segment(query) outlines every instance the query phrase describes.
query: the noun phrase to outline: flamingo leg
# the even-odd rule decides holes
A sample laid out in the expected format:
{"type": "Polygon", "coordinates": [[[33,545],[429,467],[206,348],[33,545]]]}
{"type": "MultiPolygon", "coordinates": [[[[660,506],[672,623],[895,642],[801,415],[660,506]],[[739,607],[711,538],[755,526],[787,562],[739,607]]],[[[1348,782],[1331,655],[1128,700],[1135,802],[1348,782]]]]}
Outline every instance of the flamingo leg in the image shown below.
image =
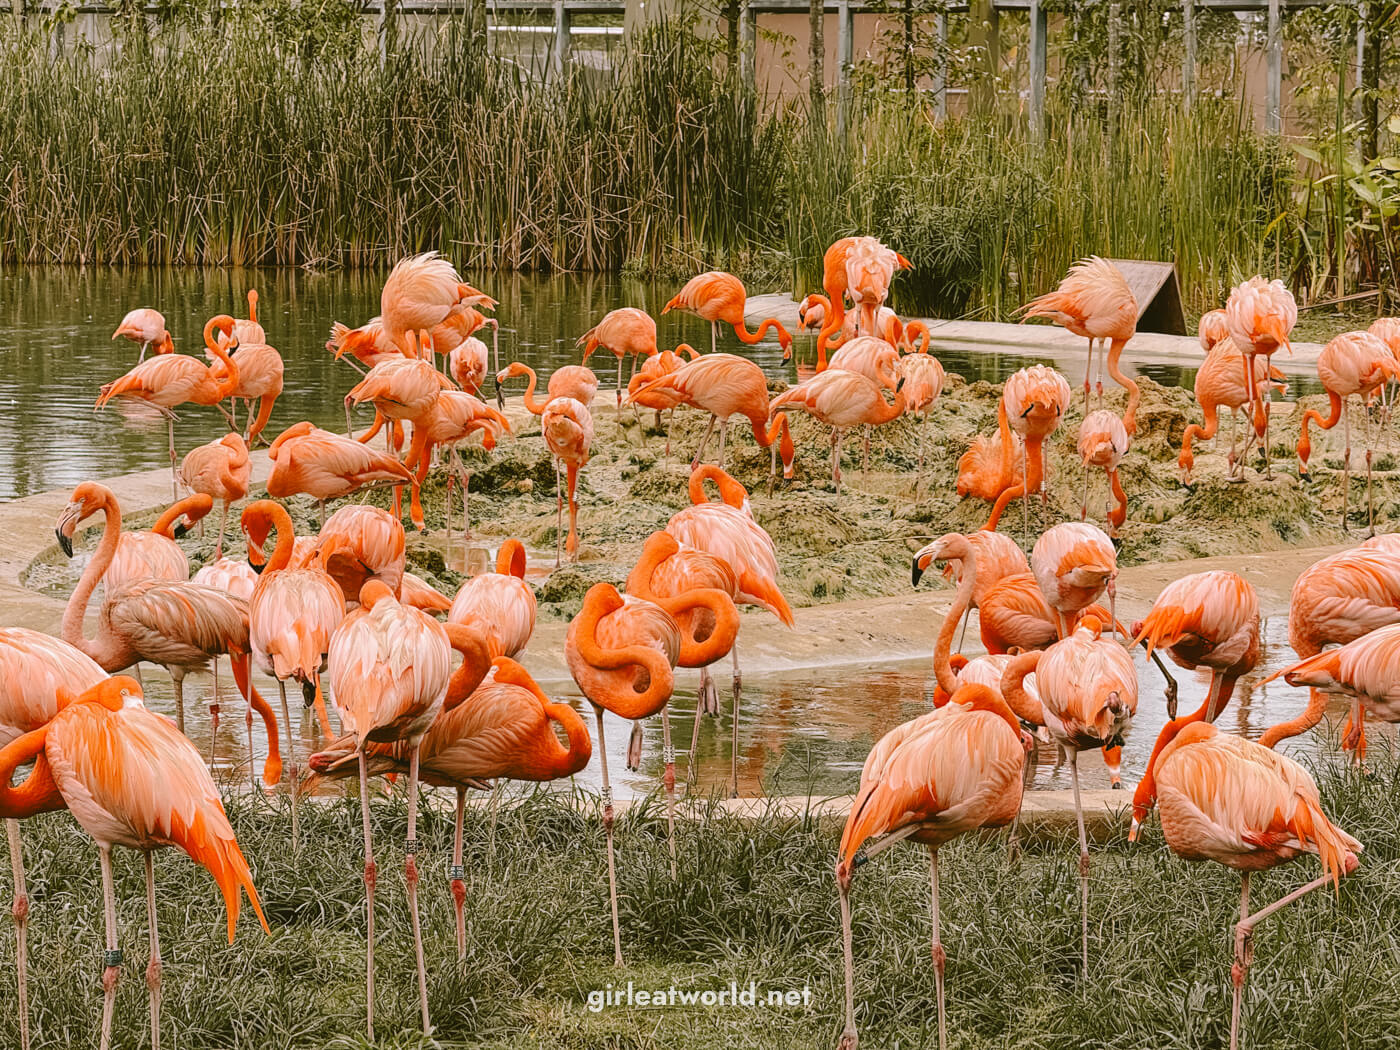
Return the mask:
{"type": "Polygon", "coordinates": [[[857,1034],[854,1012],[854,987],[851,913],[849,895],[849,875],[844,878],[838,870],[837,878],[841,913],[844,977],[845,1024],[838,1046],[840,1050],[855,1050],[857,1043],[857,1034]]]}
{"type": "Polygon", "coordinates": [[[171,668],[171,674],[176,705],[176,717],[177,727],[182,734],[185,732],[183,685],[184,672],[177,668],[171,668]]]}
{"type": "Polygon", "coordinates": [[[939,1050],[946,1050],[947,1044],[945,1005],[945,988],[944,983],[946,960],[946,953],[941,942],[940,925],[938,851],[936,846],[929,846],[930,862],[931,915],[932,923],[932,958],[935,974],[938,1021],[938,1040],[939,1050]]]}
{"type": "Polygon", "coordinates": [[[222,547],[224,539],[229,508],[229,500],[224,500],[220,523],[220,528],[217,541],[215,561],[222,557],[222,547]]]}
{"type": "Polygon", "coordinates": [[[160,1044],[161,980],[162,962],[158,931],[152,851],[145,851],[144,858],[150,949],[150,957],[146,973],[149,999],[151,1050],[159,1050],[160,1044]]]}
{"type": "Polygon", "coordinates": [[[662,708],[663,750],[664,767],[663,782],[666,798],[667,831],[668,849],[670,858],[671,876],[674,881],[678,880],[678,874],[675,835],[675,753],[671,738],[669,715],[669,703],[662,708]]]}
{"type": "Polygon", "coordinates": [[[598,751],[601,767],[603,813],[602,817],[606,838],[608,858],[608,873],[611,913],[615,957],[614,964],[619,967],[623,965],[618,912],[614,840],[614,814],[607,762],[606,748],[604,736],[604,715],[602,707],[595,707],[598,731],[598,751]]]}
{"type": "Polygon", "coordinates": [[[1090,337],[1086,364],[1085,377],[1083,386],[1084,398],[1084,405],[1083,414],[1087,416],[1089,412],[1089,399],[1096,341],[1093,337],[1090,337]]]}
{"type": "Polygon", "coordinates": [[[556,569],[561,566],[562,544],[562,533],[563,497],[562,477],[559,464],[556,458],[555,466],[556,472],[556,491],[557,495],[556,516],[556,569]]]}
{"type": "Polygon", "coordinates": [[[374,894],[377,877],[377,870],[373,857],[366,753],[361,749],[358,758],[364,849],[364,882],[366,890],[367,951],[366,976],[366,1019],[369,1042],[374,1041],[374,943],[375,939],[374,924],[374,894]]]}
{"type": "Polygon", "coordinates": [[[1347,409],[1348,397],[1343,402],[1342,414],[1344,431],[1343,482],[1343,499],[1342,528],[1345,533],[1347,529],[1347,523],[1349,503],[1349,485],[1351,448],[1350,427],[1350,413],[1347,409]]]}
{"type": "Polygon", "coordinates": [[[168,417],[169,459],[170,457],[172,484],[172,499],[178,498],[178,483],[177,460],[175,445],[174,422],[175,417],[172,412],[168,417]]]}
{"type": "Polygon", "coordinates": [[[1239,1025],[1242,1005],[1242,994],[1248,967],[1248,960],[1252,952],[1249,942],[1249,931],[1246,925],[1249,918],[1248,905],[1250,882],[1250,872],[1243,871],[1241,877],[1240,919],[1235,932],[1235,956],[1232,972],[1233,995],[1232,1000],[1230,1041],[1231,1050],[1237,1050],[1239,1025]]]}
{"type": "Polygon", "coordinates": [[[142,343],[140,354],[138,358],[138,364],[144,361],[144,358],[150,344],[149,340],[142,343]]]}
{"type": "MultiPolygon", "coordinates": [[[[1023,547],[1027,545],[1030,525],[1029,514],[1030,489],[1025,479],[1029,479],[1028,468],[1028,452],[1024,442],[1022,446],[1023,470],[1023,492],[1022,496],[1024,520],[1023,525],[1023,547]]],[[[1086,380],[1086,406],[1087,404],[1087,378],[1086,380]]]]}
{"type": "Polygon", "coordinates": [[[488,830],[487,857],[488,869],[494,865],[495,843],[502,786],[499,781],[493,785],[488,810],[488,830]]]}
{"type": "Polygon", "coordinates": [[[623,355],[618,354],[616,386],[616,403],[617,413],[620,419],[621,413],[621,404],[622,396],[621,392],[623,363],[623,355]]]}
{"type": "Polygon", "coordinates": [[[109,1050],[116,992],[123,956],[117,944],[116,906],[113,882],[110,846],[99,845],[99,854],[104,901],[104,920],[106,936],[106,949],[104,953],[104,969],[102,977],[103,999],[100,1044],[100,1050],[109,1050]]]}
{"type": "Polygon", "coordinates": [[[464,906],[466,897],[465,872],[463,861],[463,825],[467,789],[459,786],[456,790],[456,799],[454,829],[453,860],[449,872],[450,885],[454,904],[457,953],[459,961],[466,958],[466,949],[464,906]]]}
{"type": "MultiPolygon", "coordinates": [[[[494,319],[492,323],[493,331],[493,377],[500,374],[499,358],[499,321],[494,319]]],[[[498,403],[498,409],[503,411],[505,407],[505,397],[499,379],[494,379],[495,385],[496,399],[498,403]]]]}
{"type": "Polygon", "coordinates": [[[702,459],[704,451],[713,432],[717,422],[717,417],[712,414],[706,431],[691,463],[691,470],[693,471],[698,468],[702,459]]]}
{"type": "Polygon", "coordinates": [[[278,682],[287,748],[289,782],[291,789],[290,799],[293,848],[297,848],[299,844],[299,831],[297,777],[296,753],[288,704],[285,680],[279,678],[278,682]]]}
{"type": "Polygon", "coordinates": [[[739,748],[739,735],[741,688],[742,681],[739,666],[736,642],[731,649],[731,656],[733,661],[732,698],[733,707],[732,720],[731,773],[731,798],[738,798],[737,760],[739,748]]]}
{"type": "Polygon", "coordinates": [[[1081,506],[1081,522],[1087,520],[1087,501],[1089,493],[1089,461],[1085,459],[1083,465],[1083,492],[1081,506]]]}
{"type": "Polygon", "coordinates": [[[722,471],[724,468],[727,437],[728,417],[725,417],[720,423],[719,454],[719,465],[722,471]]]}
{"type": "Polygon", "coordinates": [[[1080,850],[1079,867],[1079,877],[1081,892],[1081,958],[1083,970],[1087,973],[1088,961],[1088,907],[1090,862],[1083,816],[1077,760],[1078,752],[1077,748],[1069,748],[1069,758],[1080,850]]]}
{"type": "Polygon", "coordinates": [[[213,695],[209,707],[211,722],[209,752],[209,765],[212,772],[215,760],[216,743],[220,709],[218,687],[218,658],[216,655],[212,661],[213,695]]]}
{"type": "Polygon", "coordinates": [[[446,480],[445,517],[445,533],[446,555],[450,558],[452,546],[452,493],[454,482],[453,474],[449,473],[446,480]]]}
{"type": "Polygon", "coordinates": [[[252,704],[248,703],[246,711],[245,723],[247,734],[248,760],[248,766],[250,778],[250,787],[256,794],[257,784],[257,778],[253,737],[254,712],[252,704]]]}
{"type": "Polygon", "coordinates": [[[712,354],[716,352],[717,348],[717,336],[718,322],[713,319],[710,323],[711,327],[712,345],[712,354]]]}
{"type": "MultiPolygon", "coordinates": [[[[1178,684],[1175,679],[1161,659],[1159,654],[1154,650],[1151,654],[1151,658],[1166,680],[1165,693],[1167,704],[1167,712],[1170,720],[1174,720],[1177,716],[1177,704],[1178,684]]],[[[1209,716],[1206,721],[1214,721],[1209,716]]]]}
{"type": "MultiPolygon", "coordinates": [[[[1373,442],[1371,418],[1369,411],[1363,404],[1363,423],[1366,447],[1365,455],[1366,471],[1366,489],[1368,513],[1368,528],[1366,534],[1368,538],[1374,535],[1374,505],[1372,483],[1372,448],[1373,442]]],[[[1381,393],[1384,395],[1384,386],[1381,393]]]]}
{"type": "Polygon", "coordinates": [[[18,1003],[21,1050],[29,1050],[30,1032],[27,987],[27,923],[29,906],[26,887],[19,823],[15,818],[5,820],[14,884],[14,900],[12,910],[15,925],[18,992],[18,1003]]]}
{"type": "Polygon", "coordinates": [[[406,843],[405,875],[410,908],[423,1034],[428,1035],[432,1029],[430,1020],[426,981],[425,959],[417,894],[419,880],[415,857],[417,846],[418,779],[420,755],[420,746],[416,743],[411,750],[408,791],[408,835],[406,843]]]}
{"type": "Polygon", "coordinates": [[[840,464],[840,447],[843,434],[839,428],[833,428],[833,448],[832,459],[833,479],[835,487],[835,494],[839,496],[841,479],[840,464]]]}
{"type": "Polygon", "coordinates": [[[863,441],[863,451],[862,472],[863,484],[865,478],[868,477],[868,470],[872,427],[869,425],[864,426],[863,441]]]}

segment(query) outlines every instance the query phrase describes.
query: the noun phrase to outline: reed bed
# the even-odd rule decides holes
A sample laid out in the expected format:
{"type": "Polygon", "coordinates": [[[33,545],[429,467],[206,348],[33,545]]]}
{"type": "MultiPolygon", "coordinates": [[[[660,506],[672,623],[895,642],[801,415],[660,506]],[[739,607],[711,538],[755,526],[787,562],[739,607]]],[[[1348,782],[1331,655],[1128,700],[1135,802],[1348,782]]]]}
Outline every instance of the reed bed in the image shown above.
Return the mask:
{"type": "Polygon", "coordinates": [[[1236,279],[1291,253],[1300,223],[1276,221],[1289,213],[1292,164],[1279,148],[1255,135],[1235,103],[1205,100],[1188,116],[1168,100],[1130,103],[1113,131],[1103,113],[1059,99],[1044,141],[1032,140],[1019,117],[934,120],[896,94],[858,93],[839,129],[834,104],[813,116],[805,104],[759,104],[707,38],[682,21],[661,21],[624,39],[605,71],[579,65],[543,79],[484,51],[450,19],[433,40],[412,39],[384,62],[373,40],[341,27],[307,42],[290,34],[275,5],[237,7],[219,21],[170,24],[147,41],[118,35],[116,47],[73,46],[56,55],[44,30],[0,23],[0,262],[144,265],[269,265],[376,268],[405,252],[439,247],[469,269],[691,271],[707,264],[790,272],[799,291],[815,285],[822,251],[834,237],[863,230],[898,246],[917,266],[894,290],[899,307],[996,318],[1057,279],[1076,256],[1089,253],[1178,260],[1191,307],[1212,306],[1236,279]]]}

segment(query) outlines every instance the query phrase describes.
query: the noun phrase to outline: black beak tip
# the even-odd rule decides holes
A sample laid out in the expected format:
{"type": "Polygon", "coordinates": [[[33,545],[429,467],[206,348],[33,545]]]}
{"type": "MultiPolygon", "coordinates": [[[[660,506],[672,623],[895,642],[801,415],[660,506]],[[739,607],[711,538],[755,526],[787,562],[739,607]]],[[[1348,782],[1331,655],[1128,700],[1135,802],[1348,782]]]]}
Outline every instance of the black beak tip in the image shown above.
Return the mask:
{"type": "Polygon", "coordinates": [[[55,530],[58,544],[66,557],[71,558],[73,555],[73,545],[71,537],[67,535],[60,530],[55,530]]]}
{"type": "Polygon", "coordinates": [[[912,565],[912,586],[917,587],[924,571],[919,565],[916,558],[912,565]]]}
{"type": "Polygon", "coordinates": [[[265,567],[265,564],[254,564],[249,561],[249,566],[256,575],[261,575],[265,567]]]}
{"type": "Polygon", "coordinates": [[[184,522],[177,522],[172,528],[172,534],[175,539],[182,539],[190,530],[190,526],[184,522]]]}

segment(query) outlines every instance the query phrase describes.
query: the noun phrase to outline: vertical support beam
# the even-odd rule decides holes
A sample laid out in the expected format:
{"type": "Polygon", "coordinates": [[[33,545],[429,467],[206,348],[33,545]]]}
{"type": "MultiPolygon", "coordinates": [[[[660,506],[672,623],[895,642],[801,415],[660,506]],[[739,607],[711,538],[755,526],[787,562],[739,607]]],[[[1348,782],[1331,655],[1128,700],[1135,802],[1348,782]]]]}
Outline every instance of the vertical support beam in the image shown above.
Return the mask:
{"type": "Polygon", "coordinates": [[[1283,53],[1280,0],[1269,0],[1268,7],[1266,45],[1267,58],[1266,67],[1266,131],[1272,134],[1279,134],[1282,130],[1281,97],[1283,53]]]}
{"type": "Polygon", "coordinates": [[[1184,107],[1189,111],[1194,103],[1195,85],[1196,50],[1197,46],[1196,35],[1195,9],[1194,0],[1183,0],[1183,20],[1184,52],[1182,76],[1182,95],[1184,107]]]}
{"type": "Polygon", "coordinates": [[[1106,91],[1109,120],[1110,136],[1116,136],[1120,109],[1120,82],[1121,44],[1122,36],[1120,31],[1121,7],[1115,0],[1108,5],[1107,20],[1107,35],[1108,67],[1106,91]]]}
{"type": "Polygon", "coordinates": [[[825,0],[809,0],[809,90],[811,114],[814,120],[824,120],[825,85],[824,81],[825,53],[824,36],[825,0]]]}
{"type": "Polygon", "coordinates": [[[742,81],[746,89],[752,93],[756,91],[756,14],[746,0],[741,6],[740,17],[740,58],[742,81]]]}
{"type": "Polygon", "coordinates": [[[1045,104],[1047,73],[1047,16],[1040,0],[1030,0],[1029,19],[1029,116],[1031,136],[1038,141],[1044,138],[1045,127],[1045,104]]]}
{"type": "Polygon", "coordinates": [[[992,110],[996,96],[996,80],[1000,70],[999,13],[992,0],[970,0],[967,38],[974,55],[976,69],[969,91],[969,108],[971,112],[985,113],[992,110]]]}
{"type": "Polygon", "coordinates": [[[570,60],[570,51],[571,15],[563,0],[554,0],[554,33],[551,57],[553,73],[557,76],[562,76],[567,68],[570,60]]]}
{"type": "Polygon", "coordinates": [[[935,16],[936,51],[933,84],[935,100],[935,115],[940,121],[947,116],[948,31],[946,12],[940,11],[935,16]]]}
{"type": "Polygon", "coordinates": [[[837,59],[838,65],[838,133],[844,133],[849,115],[850,95],[850,74],[853,58],[853,28],[852,13],[849,0],[839,0],[837,7],[838,19],[837,59]]]}

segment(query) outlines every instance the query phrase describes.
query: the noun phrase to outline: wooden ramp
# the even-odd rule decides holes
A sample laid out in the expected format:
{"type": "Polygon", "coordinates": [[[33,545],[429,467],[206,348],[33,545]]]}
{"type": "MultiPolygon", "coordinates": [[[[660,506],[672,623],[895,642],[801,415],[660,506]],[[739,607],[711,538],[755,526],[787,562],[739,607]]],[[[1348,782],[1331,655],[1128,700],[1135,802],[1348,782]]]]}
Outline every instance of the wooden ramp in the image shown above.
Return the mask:
{"type": "Polygon", "coordinates": [[[1108,259],[1121,272],[1133,293],[1139,306],[1137,331],[1173,335],[1188,335],[1182,304],[1178,278],[1174,263],[1137,260],[1108,259]]]}

